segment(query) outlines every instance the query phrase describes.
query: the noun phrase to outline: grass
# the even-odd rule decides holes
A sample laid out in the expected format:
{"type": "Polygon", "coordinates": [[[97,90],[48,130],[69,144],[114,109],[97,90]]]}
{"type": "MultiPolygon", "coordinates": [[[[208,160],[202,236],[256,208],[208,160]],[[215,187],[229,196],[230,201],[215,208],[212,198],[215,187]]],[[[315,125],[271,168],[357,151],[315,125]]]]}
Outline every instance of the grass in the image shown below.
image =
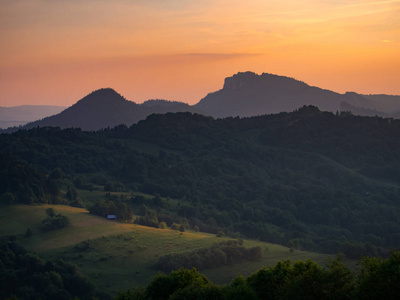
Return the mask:
{"type": "MultiPolygon", "coordinates": [[[[186,252],[201,248],[205,248],[229,238],[219,238],[214,235],[188,231],[183,233],[168,229],[159,229],[132,224],[126,224],[109,221],[104,218],[91,215],[84,209],[58,205],[37,205],[33,206],[18,205],[2,207],[0,211],[0,235],[16,235],[27,248],[47,259],[54,259],[61,258],[67,261],[78,265],[83,273],[87,275],[98,289],[114,295],[119,289],[125,289],[135,286],[146,285],[158,272],[154,267],[160,256],[170,253],[186,252]],[[41,220],[46,217],[45,209],[52,206],[57,212],[70,217],[71,225],[66,228],[46,233],[40,231],[41,220]],[[29,226],[34,232],[30,238],[22,237],[29,226]],[[76,245],[86,241],[89,247],[80,249],[76,245]]],[[[292,252],[286,247],[253,240],[244,240],[244,247],[260,246],[264,251],[262,260],[258,262],[247,262],[215,269],[201,271],[212,281],[219,284],[229,283],[232,279],[241,274],[247,276],[262,267],[275,265],[277,261],[288,259],[293,261],[311,259],[322,264],[328,260],[328,255],[307,252],[296,250],[292,252]]]]}

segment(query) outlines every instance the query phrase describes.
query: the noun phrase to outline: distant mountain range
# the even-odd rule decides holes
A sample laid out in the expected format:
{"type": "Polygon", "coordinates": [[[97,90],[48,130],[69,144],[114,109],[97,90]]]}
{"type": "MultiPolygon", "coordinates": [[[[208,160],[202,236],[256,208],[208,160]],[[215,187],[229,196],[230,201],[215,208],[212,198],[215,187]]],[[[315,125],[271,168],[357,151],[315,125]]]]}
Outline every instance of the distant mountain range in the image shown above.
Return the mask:
{"type": "Polygon", "coordinates": [[[30,122],[34,121],[53,115],[57,114],[64,110],[66,107],[59,106],[39,105],[22,105],[24,106],[4,107],[0,107],[0,128],[5,128],[24,125],[30,122]]]}
{"type": "MultiPolygon", "coordinates": [[[[180,112],[189,112],[202,114],[218,118],[239,116],[244,117],[283,112],[291,112],[305,105],[313,105],[324,111],[348,111],[358,115],[400,118],[400,96],[378,95],[363,95],[352,92],[342,94],[312,86],[292,78],[265,73],[259,75],[252,72],[241,72],[225,79],[223,89],[209,94],[193,106],[180,102],[161,100],[150,100],[140,104],[127,100],[111,88],[100,89],[89,94],[72,106],[64,110],[60,109],[57,114],[35,121],[18,128],[11,128],[6,131],[14,131],[20,128],[28,129],[33,127],[56,126],[63,128],[76,127],[85,130],[96,130],[123,124],[129,126],[155,113],[180,112]]],[[[4,120],[0,114],[0,120],[4,120]]]]}

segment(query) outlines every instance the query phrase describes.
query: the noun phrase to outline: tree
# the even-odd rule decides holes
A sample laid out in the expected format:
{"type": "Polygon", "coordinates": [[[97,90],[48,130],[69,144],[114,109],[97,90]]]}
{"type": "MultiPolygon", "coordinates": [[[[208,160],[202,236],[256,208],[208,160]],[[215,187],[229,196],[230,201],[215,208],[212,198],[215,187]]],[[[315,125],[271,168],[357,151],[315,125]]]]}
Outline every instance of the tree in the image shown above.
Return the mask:
{"type": "Polygon", "coordinates": [[[83,207],[83,203],[80,197],[79,198],[78,191],[77,192],[76,188],[69,188],[66,194],[66,198],[68,199],[69,203],[69,205],[76,207],[83,207]]]}
{"type": "Polygon", "coordinates": [[[55,210],[52,208],[46,208],[46,213],[48,217],[42,220],[41,229],[43,231],[49,231],[59,229],[67,226],[71,223],[68,217],[60,214],[55,214],[55,210]]]}
{"type": "Polygon", "coordinates": [[[32,236],[33,232],[29,226],[26,231],[24,236],[28,238],[32,236]]]}
{"type": "Polygon", "coordinates": [[[192,285],[197,286],[203,286],[209,283],[208,279],[203,275],[198,272],[195,268],[190,270],[186,269],[180,269],[176,271],[172,271],[169,275],[160,274],[156,276],[146,288],[146,295],[151,299],[168,299],[176,292],[187,287],[192,285]]]}
{"type": "Polygon", "coordinates": [[[237,278],[233,280],[231,284],[223,290],[224,298],[224,299],[235,300],[247,299],[250,300],[254,299],[254,300],[258,299],[256,292],[248,285],[246,281],[242,276],[238,276],[237,278]]]}
{"type": "Polygon", "coordinates": [[[174,222],[171,226],[171,229],[174,230],[179,230],[180,226],[179,224],[175,223],[174,222]]]}
{"type": "Polygon", "coordinates": [[[50,179],[54,179],[57,180],[63,178],[64,174],[61,168],[57,167],[58,168],[55,168],[49,176],[50,179]]]}
{"type": "Polygon", "coordinates": [[[14,194],[10,192],[5,192],[7,193],[3,193],[0,197],[0,203],[7,204],[11,204],[15,203],[16,199],[15,195],[14,194]]]}
{"type": "Polygon", "coordinates": [[[361,271],[359,279],[359,284],[357,290],[357,295],[359,299],[400,299],[400,252],[392,252],[388,259],[364,257],[361,261],[361,271]]]}
{"type": "Polygon", "coordinates": [[[54,208],[50,208],[52,207],[46,209],[46,213],[49,217],[53,217],[55,216],[55,212],[54,208]]]}
{"type": "Polygon", "coordinates": [[[46,182],[46,187],[48,191],[51,196],[51,199],[52,203],[59,203],[60,201],[61,191],[57,179],[50,177],[49,177],[46,182]]]}
{"type": "MultiPolygon", "coordinates": [[[[176,291],[169,299],[172,300],[190,299],[193,300],[207,300],[205,299],[219,300],[232,299],[230,298],[224,298],[224,294],[220,286],[209,283],[211,284],[200,285],[192,284],[176,291]]],[[[243,299],[250,299],[248,298],[240,298],[243,299]]]]}

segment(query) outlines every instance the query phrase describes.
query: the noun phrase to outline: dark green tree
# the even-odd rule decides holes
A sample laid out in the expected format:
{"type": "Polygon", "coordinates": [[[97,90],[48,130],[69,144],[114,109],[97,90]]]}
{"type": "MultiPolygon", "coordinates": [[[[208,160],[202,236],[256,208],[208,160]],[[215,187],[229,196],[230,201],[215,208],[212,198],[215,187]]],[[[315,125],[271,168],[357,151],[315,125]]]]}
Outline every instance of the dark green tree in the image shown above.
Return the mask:
{"type": "Polygon", "coordinates": [[[189,286],[193,286],[200,287],[209,284],[208,278],[201,274],[194,268],[190,270],[186,269],[180,269],[176,271],[172,271],[169,275],[160,274],[156,276],[146,288],[146,294],[148,299],[161,300],[165,299],[165,300],[169,299],[177,292],[189,286]]]}

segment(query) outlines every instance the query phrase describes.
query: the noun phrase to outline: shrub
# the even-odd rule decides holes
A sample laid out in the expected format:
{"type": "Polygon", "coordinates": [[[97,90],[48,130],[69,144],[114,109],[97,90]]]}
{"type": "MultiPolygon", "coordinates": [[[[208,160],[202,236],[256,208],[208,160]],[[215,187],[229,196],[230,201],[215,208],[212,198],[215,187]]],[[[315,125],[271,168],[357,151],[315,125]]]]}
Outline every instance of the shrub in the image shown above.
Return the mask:
{"type": "Polygon", "coordinates": [[[44,231],[49,231],[58,229],[63,228],[69,225],[70,221],[68,217],[60,214],[55,215],[55,210],[52,208],[47,208],[45,213],[49,216],[43,220],[42,219],[41,230],[44,231]]]}
{"type": "Polygon", "coordinates": [[[171,226],[171,229],[174,230],[179,230],[180,226],[179,224],[175,223],[174,222],[171,226]]]}
{"type": "Polygon", "coordinates": [[[219,237],[224,237],[225,235],[226,234],[222,231],[219,231],[216,236],[219,237]]]}

